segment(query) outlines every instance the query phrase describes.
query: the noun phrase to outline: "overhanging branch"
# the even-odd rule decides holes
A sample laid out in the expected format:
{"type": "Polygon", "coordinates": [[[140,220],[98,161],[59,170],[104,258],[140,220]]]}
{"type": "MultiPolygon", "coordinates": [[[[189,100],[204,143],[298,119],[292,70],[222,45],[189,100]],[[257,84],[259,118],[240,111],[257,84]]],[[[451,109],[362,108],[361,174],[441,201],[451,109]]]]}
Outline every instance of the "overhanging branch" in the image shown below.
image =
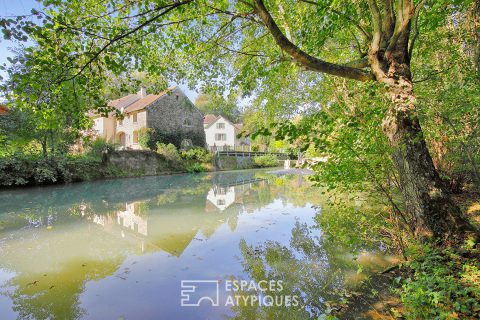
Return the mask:
{"type": "Polygon", "coordinates": [[[374,80],[373,76],[368,72],[352,67],[327,62],[312,56],[303,51],[294,44],[283,34],[266,8],[262,0],[254,0],[255,8],[256,12],[273,37],[278,46],[289,55],[297,62],[309,70],[361,81],[374,80]]]}

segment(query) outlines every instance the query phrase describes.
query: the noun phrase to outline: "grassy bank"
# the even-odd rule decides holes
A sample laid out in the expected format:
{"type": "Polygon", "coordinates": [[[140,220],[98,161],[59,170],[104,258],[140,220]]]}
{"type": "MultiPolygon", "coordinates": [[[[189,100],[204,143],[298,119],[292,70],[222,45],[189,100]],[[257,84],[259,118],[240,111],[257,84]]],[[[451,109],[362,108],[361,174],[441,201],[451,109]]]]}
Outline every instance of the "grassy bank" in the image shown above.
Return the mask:
{"type": "MultiPolygon", "coordinates": [[[[148,175],[152,175],[152,170],[145,170],[140,162],[137,166],[131,166],[131,157],[135,158],[135,151],[127,151],[131,156],[129,161],[112,161],[108,159],[115,153],[114,147],[107,144],[102,143],[81,154],[59,154],[44,156],[38,153],[15,153],[0,158],[0,187],[12,187],[42,185],[88,181],[102,179],[126,177],[134,177],[148,175]]],[[[150,152],[150,155],[155,155],[156,162],[153,174],[189,173],[209,171],[213,170],[211,163],[211,154],[200,148],[194,148],[180,152],[172,145],[165,145],[159,144],[157,152],[150,152]]],[[[148,153],[148,151],[138,152],[139,156],[143,153],[148,153]]]]}
{"type": "MultiPolygon", "coordinates": [[[[324,319],[476,319],[480,319],[480,246],[471,237],[460,242],[451,241],[441,246],[433,242],[425,242],[421,243],[417,240],[409,239],[405,249],[405,260],[396,265],[381,272],[370,276],[360,287],[347,294],[348,298],[334,307],[330,314],[326,315],[324,319]]],[[[480,203],[476,201],[478,194],[466,193],[456,198],[473,221],[480,221],[480,203]]]]}

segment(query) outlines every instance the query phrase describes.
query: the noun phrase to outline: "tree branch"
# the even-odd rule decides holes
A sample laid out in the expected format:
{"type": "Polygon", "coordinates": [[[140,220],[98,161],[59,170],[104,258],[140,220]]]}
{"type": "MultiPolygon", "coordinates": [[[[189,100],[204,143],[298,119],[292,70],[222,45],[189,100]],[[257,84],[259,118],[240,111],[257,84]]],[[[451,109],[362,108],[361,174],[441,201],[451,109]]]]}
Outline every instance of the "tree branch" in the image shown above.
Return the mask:
{"type": "Polygon", "coordinates": [[[351,61],[350,61],[344,64],[344,66],[361,69],[361,68],[365,68],[369,66],[368,58],[366,57],[355,60],[351,61]]]}
{"type": "Polygon", "coordinates": [[[415,42],[417,39],[419,35],[419,25],[418,27],[419,14],[422,7],[425,2],[425,0],[423,0],[419,3],[418,3],[415,9],[415,11],[413,19],[414,23],[414,33],[411,40],[409,45],[408,52],[410,59],[412,56],[413,50],[415,42]]]}
{"type": "Polygon", "coordinates": [[[410,24],[412,18],[415,12],[415,8],[414,8],[411,0],[400,0],[398,6],[397,10],[398,12],[395,25],[395,29],[393,34],[389,40],[387,48],[385,52],[387,59],[391,53],[396,46],[399,39],[402,35],[408,28],[410,24]]]}
{"type": "Polygon", "coordinates": [[[295,45],[283,34],[266,8],[262,0],[254,0],[256,12],[272,35],[275,41],[280,48],[287,53],[297,62],[309,70],[361,81],[374,80],[373,76],[368,72],[359,69],[327,62],[312,56],[303,51],[295,45]]]}
{"type": "Polygon", "coordinates": [[[169,12],[182,5],[184,5],[194,1],[195,0],[186,0],[186,1],[174,3],[174,4],[163,7],[165,10],[147,20],[136,27],[132,29],[125,33],[116,36],[106,43],[101,49],[94,53],[92,57],[85,63],[77,73],[70,77],[61,81],[67,81],[72,80],[81,74],[88,67],[109,47],[116,42],[134,33],[148,25],[169,12]]]}
{"type": "MultiPolygon", "coordinates": [[[[334,13],[350,22],[363,34],[366,39],[371,39],[372,35],[364,28],[351,17],[350,16],[346,16],[340,12],[330,7],[329,6],[329,10],[330,10],[334,13]]],[[[322,4],[309,0],[300,0],[298,1],[302,2],[318,6],[322,6],[322,4]]]]}

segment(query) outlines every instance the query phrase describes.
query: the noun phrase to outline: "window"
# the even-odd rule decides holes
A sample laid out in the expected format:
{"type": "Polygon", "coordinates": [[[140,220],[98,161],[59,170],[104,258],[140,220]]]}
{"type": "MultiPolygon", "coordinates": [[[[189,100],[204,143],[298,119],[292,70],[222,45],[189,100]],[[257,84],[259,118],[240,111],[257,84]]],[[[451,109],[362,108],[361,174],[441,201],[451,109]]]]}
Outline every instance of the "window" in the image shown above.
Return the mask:
{"type": "Polygon", "coordinates": [[[225,205],[225,200],[223,199],[218,199],[217,201],[217,205],[221,206],[225,205]]]}
{"type": "Polygon", "coordinates": [[[225,127],[225,123],[217,123],[216,126],[217,129],[224,129],[225,127]]]}
{"type": "Polygon", "coordinates": [[[132,115],[133,121],[133,123],[137,123],[137,113],[136,113],[132,115]]]}
{"type": "Polygon", "coordinates": [[[186,118],[185,118],[183,122],[183,126],[188,127],[192,126],[192,123],[190,119],[186,118]]]}
{"type": "Polygon", "coordinates": [[[138,131],[134,131],[133,134],[133,143],[137,144],[138,142],[138,131]]]}
{"type": "Polygon", "coordinates": [[[215,140],[218,141],[226,141],[227,139],[226,134],[222,133],[220,134],[215,134],[215,140]]]}

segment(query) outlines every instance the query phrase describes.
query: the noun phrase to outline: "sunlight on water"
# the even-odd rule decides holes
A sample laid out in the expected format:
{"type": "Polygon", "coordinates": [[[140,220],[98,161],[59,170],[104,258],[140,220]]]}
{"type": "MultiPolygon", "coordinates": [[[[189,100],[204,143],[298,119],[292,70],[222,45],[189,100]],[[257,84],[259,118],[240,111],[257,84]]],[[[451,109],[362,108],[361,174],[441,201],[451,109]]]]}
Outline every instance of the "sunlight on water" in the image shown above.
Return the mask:
{"type": "Polygon", "coordinates": [[[0,192],[0,319],[216,319],[229,318],[248,319],[261,316],[308,318],[320,315],[324,309],[324,302],[346,285],[346,279],[356,272],[355,265],[342,250],[324,243],[314,218],[321,211],[312,207],[321,205],[318,193],[302,176],[278,176],[252,170],[248,171],[126,179],[0,192]],[[198,307],[181,307],[181,280],[217,280],[221,284],[229,279],[264,280],[283,280],[285,294],[298,295],[302,301],[295,307],[272,307],[244,305],[225,305],[226,296],[221,291],[219,307],[203,303],[198,307]]]}

